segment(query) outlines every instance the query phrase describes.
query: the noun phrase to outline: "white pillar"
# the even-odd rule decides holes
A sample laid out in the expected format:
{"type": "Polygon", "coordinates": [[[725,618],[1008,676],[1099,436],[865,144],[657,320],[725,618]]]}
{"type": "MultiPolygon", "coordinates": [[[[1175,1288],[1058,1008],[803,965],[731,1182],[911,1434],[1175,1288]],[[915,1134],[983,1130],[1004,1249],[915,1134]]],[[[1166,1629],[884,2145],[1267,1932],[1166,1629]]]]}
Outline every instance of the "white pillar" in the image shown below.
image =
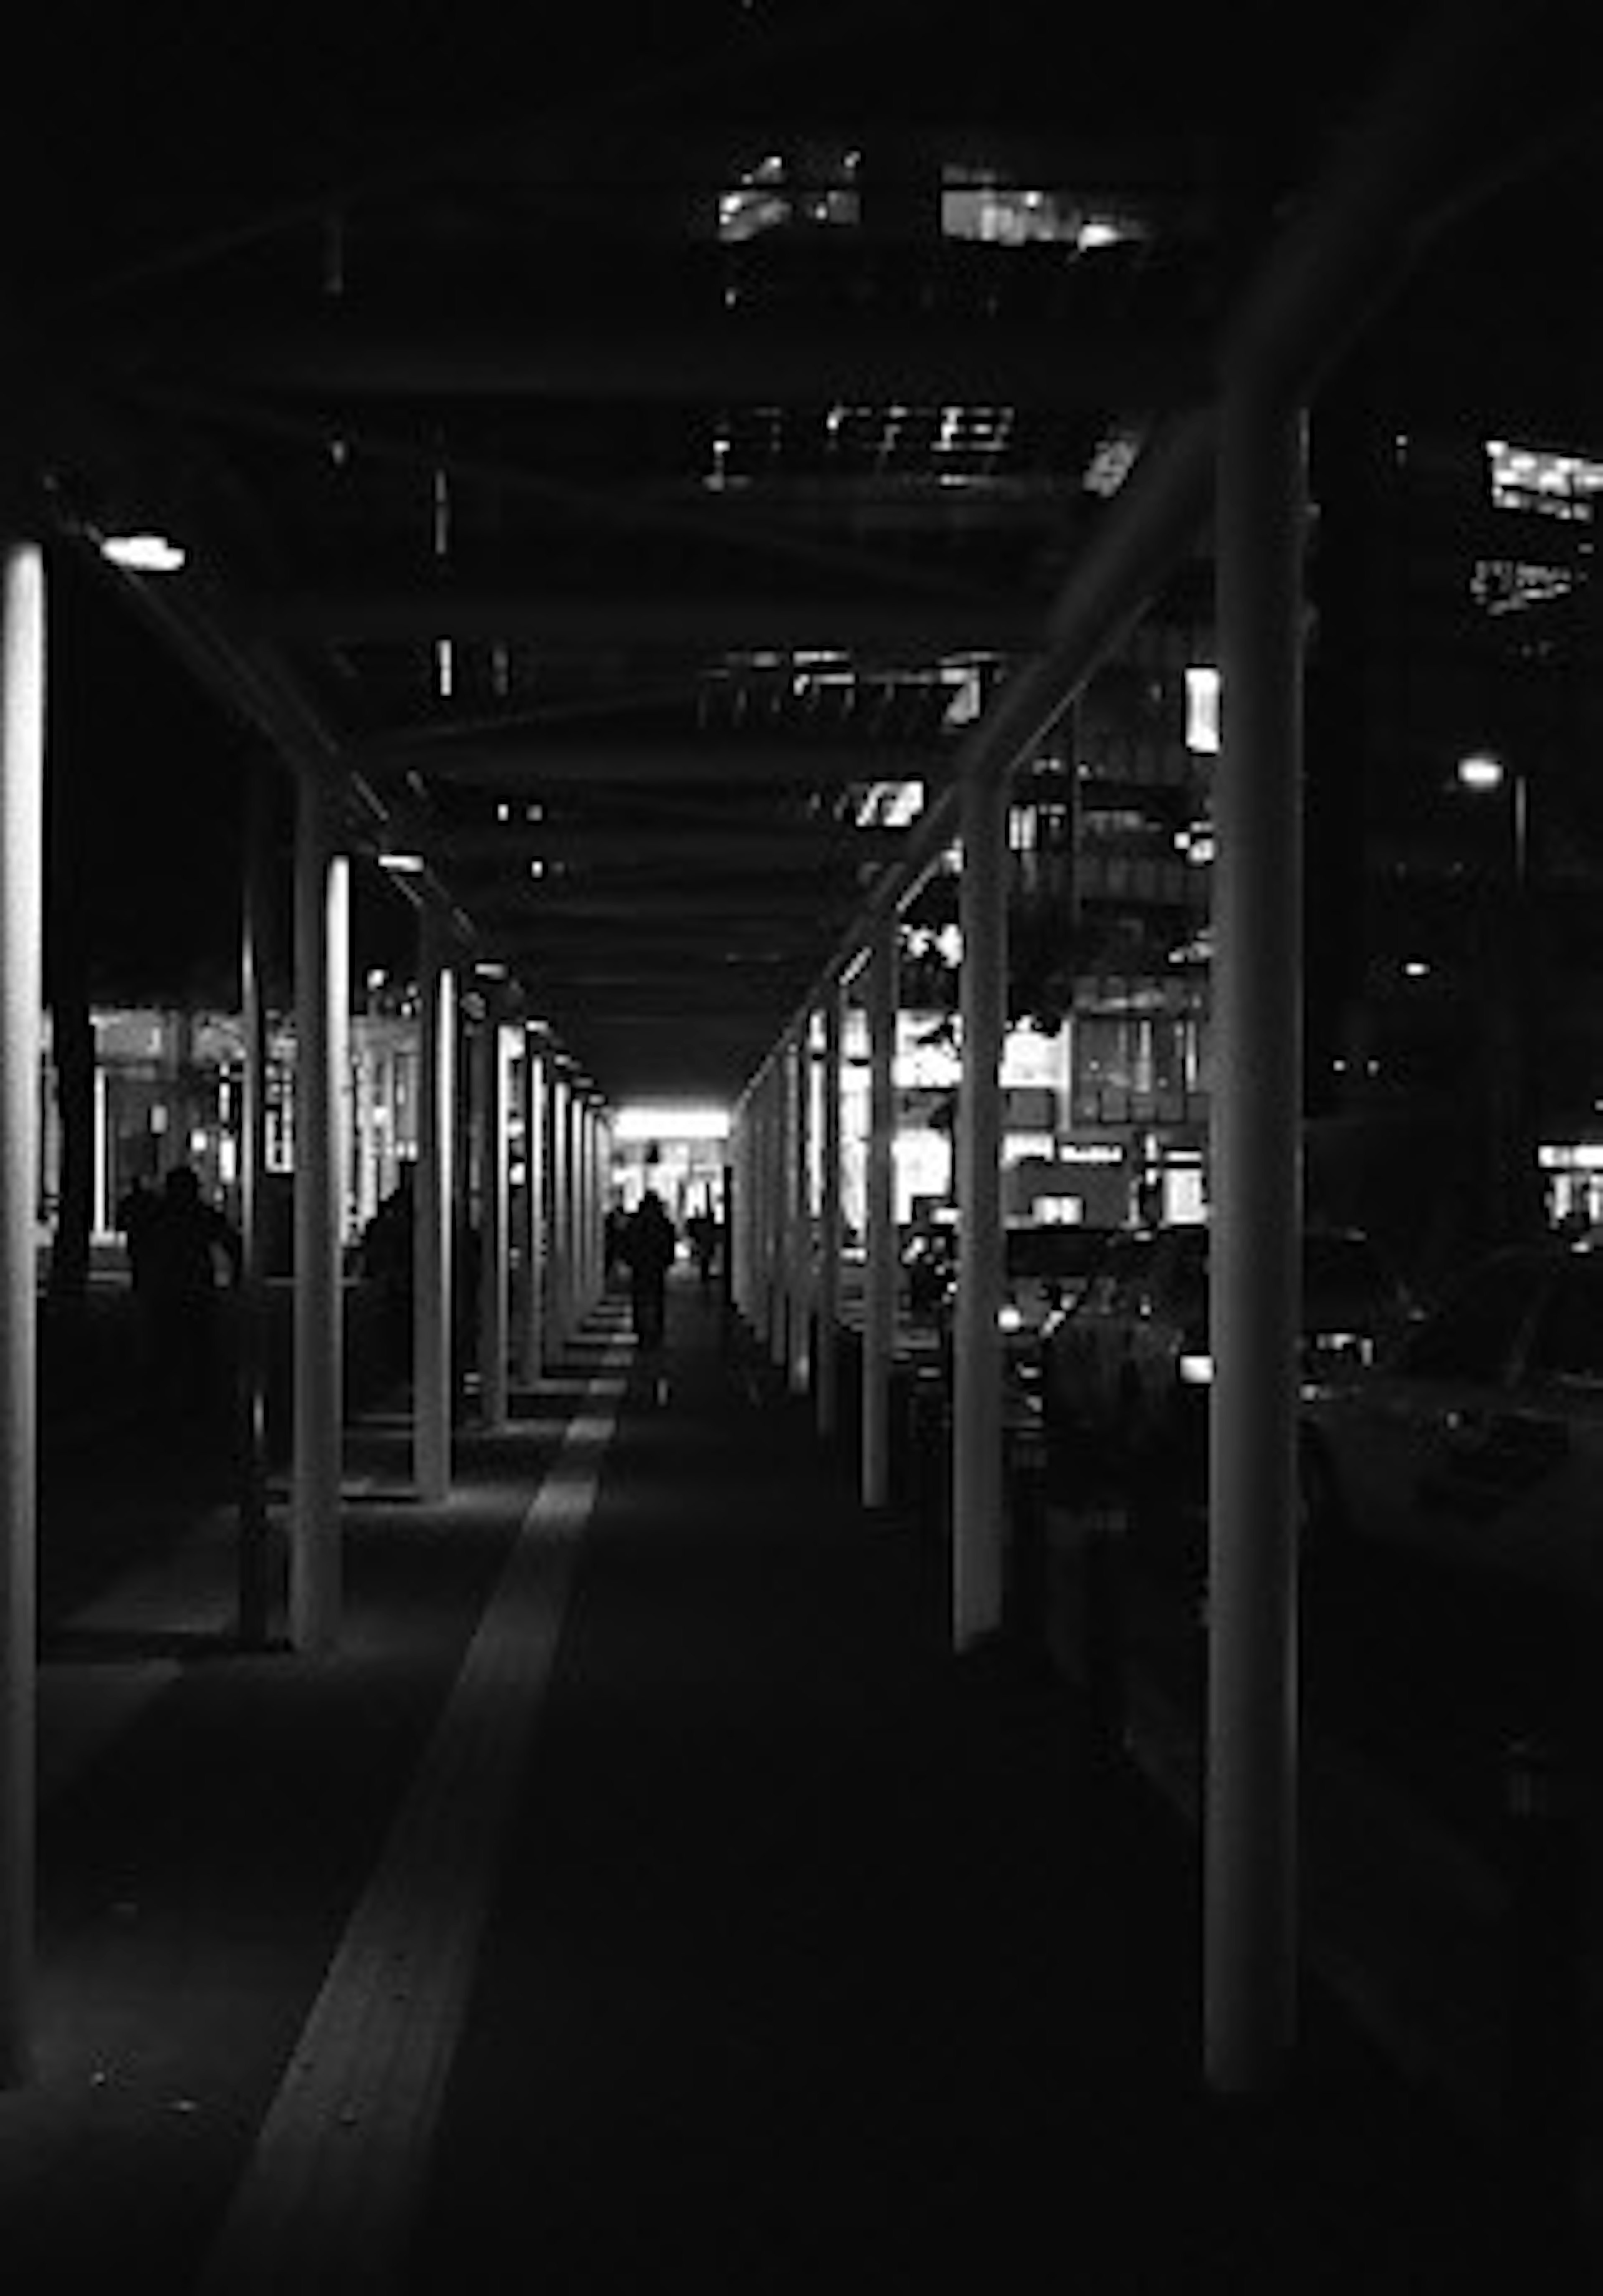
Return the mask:
{"type": "Polygon", "coordinates": [[[596,1298],[594,1241],[596,1221],[599,1125],[596,1104],[588,1092],[580,1102],[580,1183],[575,1200],[576,1219],[575,1257],[579,1280],[579,1317],[581,1322],[588,1316],[596,1298]]]}
{"type": "Polygon", "coordinates": [[[481,1264],[479,1316],[480,1390],[481,1422],[487,1429],[503,1429],[508,1419],[508,1100],[501,996],[495,989],[487,991],[479,1056],[480,1136],[481,1264]]]}
{"type": "Polygon", "coordinates": [[[820,1145],[820,1226],[817,1309],[816,1424],[820,1437],[831,1438],[838,1424],[838,1323],[842,1217],[841,1128],[842,990],[834,981],[826,990],[823,1009],[824,1036],[821,1068],[820,1145]]]}
{"type": "Polygon", "coordinates": [[[766,1067],[754,1081],[750,1103],[750,1164],[751,1168],[750,1243],[752,1293],[751,1316],[753,1336],[765,1349],[768,1343],[772,1284],[769,1226],[770,1212],[769,1143],[771,1119],[766,1067]]]}
{"type": "Polygon", "coordinates": [[[894,913],[876,922],[868,964],[866,986],[870,1068],[869,1119],[866,1184],[866,1248],[862,1378],[861,1499],[867,1508],[884,1507],[890,1502],[891,1379],[900,1268],[894,1201],[894,1152],[896,1131],[894,1064],[898,1005],[898,922],[894,913]]]}
{"type": "Polygon", "coordinates": [[[551,1086],[551,1189],[549,1200],[549,1329],[552,1351],[560,1357],[564,1352],[571,1331],[571,1077],[559,1063],[553,1063],[551,1086]]]}
{"type": "Polygon", "coordinates": [[[267,1202],[269,944],[272,913],[269,767],[264,758],[253,763],[247,802],[247,829],[242,903],[240,982],[243,1055],[239,1128],[240,1223],[243,1259],[239,1300],[238,1439],[240,1444],[237,1623],[242,1646],[259,1649],[267,1641],[269,1617],[267,1412],[269,1321],[267,1202]]]}
{"type": "Polygon", "coordinates": [[[750,1319],[753,1292],[751,1249],[752,1168],[751,1140],[753,1116],[749,1094],[743,1095],[735,1110],[729,1149],[734,1193],[733,1204],[727,1206],[727,1242],[732,1300],[737,1313],[750,1319]]]}
{"type": "Polygon", "coordinates": [[[453,1207],[455,1199],[456,989],[444,922],[431,911],[420,920],[420,1022],[416,1107],[418,1154],[415,1191],[414,1290],[414,1477],[421,1501],[439,1505],[449,1494],[452,1468],[453,1207]]]}
{"type": "Polygon", "coordinates": [[[768,1352],[776,1367],[784,1367],[788,1338],[789,1270],[787,1262],[789,1181],[788,1058],[785,1045],[776,1046],[765,1078],[765,1253],[768,1289],[768,1352]]]}
{"type": "Polygon", "coordinates": [[[35,1953],[37,1607],[37,1196],[39,1160],[43,898],[43,820],[45,619],[43,557],[34,542],[7,537],[0,555],[0,2083],[15,2086],[31,2075],[35,1953]]]}
{"type": "Polygon", "coordinates": [[[521,1250],[523,1274],[519,1317],[519,1357],[521,1377],[526,1388],[537,1385],[543,1374],[545,1358],[545,1275],[546,1224],[544,1197],[547,1156],[545,1096],[547,1086],[545,1067],[536,1029],[525,1026],[522,1041],[525,1185],[523,1193],[521,1250]]]}
{"type": "Polygon", "coordinates": [[[1001,1065],[1007,1013],[1007,783],[969,778],[962,791],[961,958],[960,988],[961,1081],[958,1099],[956,1179],[959,1248],[954,1340],[952,1556],[952,1628],[954,1647],[961,1652],[999,1628],[1002,1614],[1005,1521],[1002,1442],[1002,1347],[999,1321],[1002,1291],[1000,1190],[1001,1065]]]}
{"type": "Polygon", "coordinates": [[[1222,2092],[1262,2092],[1284,2078],[1295,2039],[1296,1972],[1296,1481],[1302,1008],[1302,555],[1305,534],[1304,426],[1301,407],[1266,398],[1237,374],[1227,378],[1221,422],[1218,578],[1223,740],[1214,783],[1212,1136],[1210,1587],[1204,1896],[1204,2046],[1207,2078],[1222,2092]]]}
{"type": "Polygon", "coordinates": [[[813,1226],[809,1180],[811,1054],[810,1046],[810,1016],[802,1016],[792,1042],[786,1064],[790,1115],[788,1144],[786,1263],[788,1303],[786,1357],[788,1390],[793,1395],[805,1395],[812,1377],[811,1332],[815,1276],[813,1226]]]}
{"type": "Polygon", "coordinates": [[[571,1082],[566,1100],[563,1201],[565,1326],[570,1341],[577,1336],[583,1319],[583,1290],[580,1260],[584,1177],[584,1105],[581,1087],[576,1077],[571,1082]]]}
{"type": "Polygon", "coordinates": [[[341,1491],[342,1406],[342,1274],[349,989],[349,864],[337,849],[335,816],[328,789],[307,774],[299,789],[295,857],[295,998],[297,1024],[294,1141],[294,1401],[289,1554],[289,1632],[292,1647],[307,1652],[330,1649],[338,1638],[341,1599],[341,1491]]]}

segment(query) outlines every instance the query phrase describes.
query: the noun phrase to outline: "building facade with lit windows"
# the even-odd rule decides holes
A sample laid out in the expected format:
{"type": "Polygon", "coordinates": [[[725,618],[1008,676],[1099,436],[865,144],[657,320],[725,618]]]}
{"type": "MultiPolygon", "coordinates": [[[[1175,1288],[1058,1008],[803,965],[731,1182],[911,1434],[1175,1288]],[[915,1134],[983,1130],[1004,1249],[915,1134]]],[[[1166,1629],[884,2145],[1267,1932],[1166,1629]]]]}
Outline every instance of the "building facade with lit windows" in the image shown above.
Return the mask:
{"type": "Polygon", "coordinates": [[[1595,661],[1596,562],[1603,449],[1467,423],[1405,429],[1367,408],[1337,407],[1316,463],[1315,630],[1311,653],[1310,890],[1324,924],[1321,978],[1329,1027],[1311,1041],[1316,1121],[1311,1172],[1328,1203],[1418,1243],[1428,1271],[1462,1248],[1521,1226],[1603,1218],[1603,802],[1595,766],[1603,733],[1603,689],[1595,661]]]}

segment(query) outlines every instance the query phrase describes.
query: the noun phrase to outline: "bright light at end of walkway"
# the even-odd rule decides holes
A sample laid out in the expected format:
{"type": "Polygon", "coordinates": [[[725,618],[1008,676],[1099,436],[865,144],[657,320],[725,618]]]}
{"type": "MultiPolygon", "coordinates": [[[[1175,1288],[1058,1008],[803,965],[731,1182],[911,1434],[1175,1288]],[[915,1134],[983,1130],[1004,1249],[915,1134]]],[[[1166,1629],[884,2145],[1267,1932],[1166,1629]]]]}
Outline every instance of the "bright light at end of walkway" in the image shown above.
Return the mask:
{"type": "Polygon", "coordinates": [[[659,1140],[719,1140],[727,1137],[730,1125],[727,1109],[711,1105],[634,1104],[624,1105],[619,1110],[612,1130],[616,1142],[659,1140]]]}

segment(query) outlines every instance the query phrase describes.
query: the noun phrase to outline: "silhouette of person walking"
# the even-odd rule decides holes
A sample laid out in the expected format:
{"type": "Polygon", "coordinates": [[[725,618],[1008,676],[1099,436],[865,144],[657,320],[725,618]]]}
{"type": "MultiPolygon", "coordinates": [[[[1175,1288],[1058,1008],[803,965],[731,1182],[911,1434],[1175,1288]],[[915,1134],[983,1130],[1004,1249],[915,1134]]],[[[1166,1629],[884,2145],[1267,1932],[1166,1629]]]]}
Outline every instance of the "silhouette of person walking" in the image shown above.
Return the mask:
{"type": "Polygon", "coordinates": [[[702,1292],[711,1289],[719,1245],[719,1222],[710,1206],[704,1206],[691,1216],[686,1223],[686,1229],[702,1292]]]}
{"type": "Polygon", "coordinates": [[[402,1164],[393,1190],[381,1201],[365,1228],[361,1241],[361,1271],[377,1287],[382,1307],[382,1331],[387,1366],[392,1374],[405,1374],[410,1367],[413,1332],[414,1261],[415,1198],[413,1166],[402,1164]]]}
{"type": "MultiPolygon", "coordinates": [[[[630,1275],[631,1315],[638,1349],[655,1355],[664,1338],[666,1276],[677,1252],[677,1231],[658,1194],[648,1189],[629,1218],[624,1238],[624,1251],[630,1275]]],[[[659,1373],[656,1384],[660,1400],[665,1385],[659,1373]]]]}
{"type": "Polygon", "coordinates": [[[160,1199],[142,1175],[136,1174],[117,1203],[115,1223],[123,1238],[130,1287],[135,1359],[137,1374],[142,1385],[148,1385],[153,1368],[155,1346],[150,1298],[151,1229],[160,1215],[160,1199]]]}
{"type": "Polygon", "coordinates": [[[218,1303],[219,1279],[236,1286],[243,1270],[241,1237],[219,1209],[203,1200],[193,1168],[183,1164],[169,1171],[159,1199],[145,1225],[146,1265],[143,1278],[148,1297],[159,1402],[180,1419],[207,1419],[224,1399],[218,1303]]]}

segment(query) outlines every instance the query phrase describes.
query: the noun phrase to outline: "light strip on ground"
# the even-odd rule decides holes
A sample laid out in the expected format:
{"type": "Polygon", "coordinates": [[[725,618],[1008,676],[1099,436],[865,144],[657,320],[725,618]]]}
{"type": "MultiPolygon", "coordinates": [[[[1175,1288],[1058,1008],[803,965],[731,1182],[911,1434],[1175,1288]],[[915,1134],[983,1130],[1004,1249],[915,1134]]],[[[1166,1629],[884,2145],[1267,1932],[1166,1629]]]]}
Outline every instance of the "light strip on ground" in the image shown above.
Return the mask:
{"type": "Polygon", "coordinates": [[[410,2213],[422,2196],[431,2144],[462,2024],[502,1833],[532,1724],[552,1675],[577,1549],[594,1508],[603,1458],[615,1431],[624,1383],[610,1372],[630,1353],[626,1341],[610,1348],[526,1516],[374,1873],[349,1922],[299,2039],[199,2285],[206,2296],[399,2285],[410,2213]]]}

